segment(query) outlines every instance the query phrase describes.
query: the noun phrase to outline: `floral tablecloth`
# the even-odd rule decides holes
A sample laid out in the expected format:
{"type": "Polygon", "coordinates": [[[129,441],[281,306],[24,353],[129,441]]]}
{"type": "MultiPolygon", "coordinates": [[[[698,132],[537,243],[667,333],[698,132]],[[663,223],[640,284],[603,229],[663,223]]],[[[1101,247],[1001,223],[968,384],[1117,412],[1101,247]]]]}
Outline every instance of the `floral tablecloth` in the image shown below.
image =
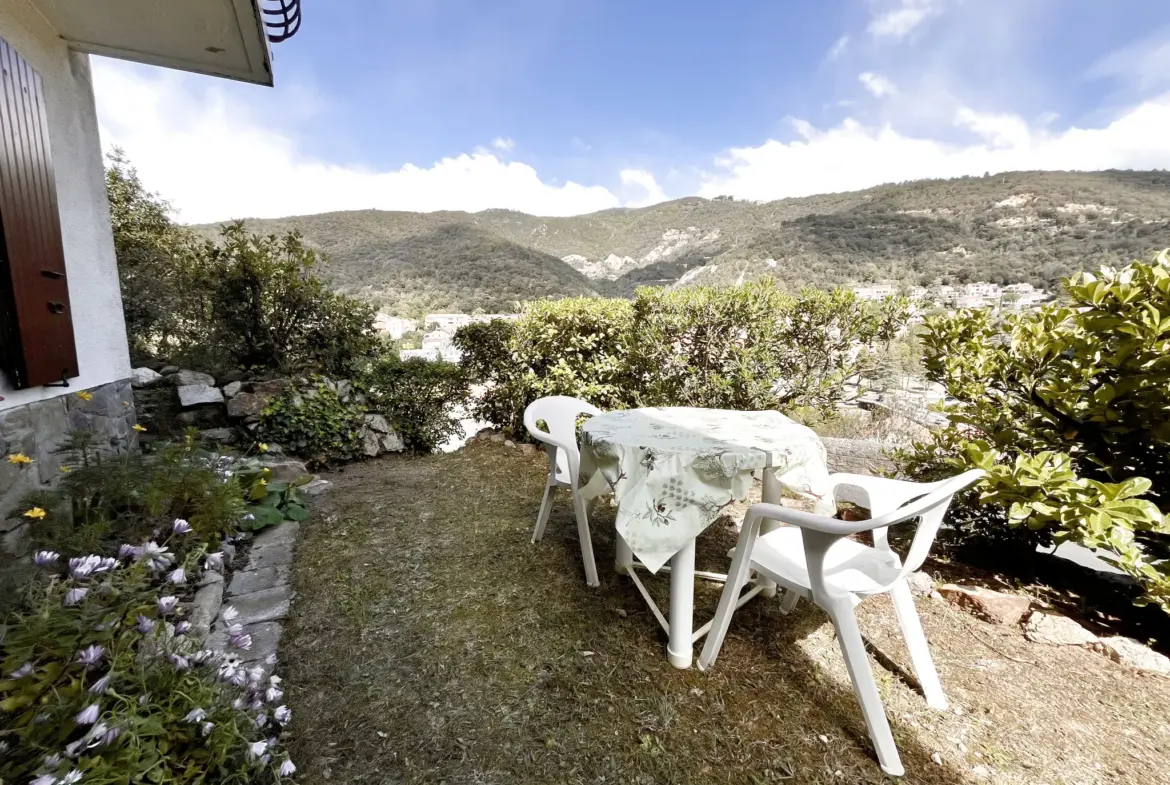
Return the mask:
{"type": "Polygon", "coordinates": [[[582,494],[588,498],[611,490],[619,504],[616,529],[640,561],[654,573],[716,519],[734,501],[746,499],[755,470],[774,471],[783,487],[816,501],[816,512],[833,515],[824,445],[814,431],[775,411],[747,412],[692,408],[645,408],[611,412],[588,419],[582,430],[582,494]]]}

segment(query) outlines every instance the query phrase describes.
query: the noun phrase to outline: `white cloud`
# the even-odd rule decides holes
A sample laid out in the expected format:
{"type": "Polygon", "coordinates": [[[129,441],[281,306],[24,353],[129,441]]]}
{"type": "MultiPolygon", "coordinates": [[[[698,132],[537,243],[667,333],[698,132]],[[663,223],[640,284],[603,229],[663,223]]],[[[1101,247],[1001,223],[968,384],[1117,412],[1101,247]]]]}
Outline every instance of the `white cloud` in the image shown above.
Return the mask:
{"type": "Polygon", "coordinates": [[[634,207],[642,207],[665,201],[669,198],[650,171],[638,169],[625,169],[620,172],[620,177],[623,185],[634,186],[641,189],[646,193],[642,199],[628,201],[627,206],[634,207]]]}
{"type": "Polygon", "coordinates": [[[864,72],[858,75],[859,81],[863,84],[870,93],[879,98],[889,95],[893,95],[897,92],[897,88],[890,80],[883,76],[870,72],[864,72]]]}
{"type": "Polygon", "coordinates": [[[874,38],[886,38],[901,39],[931,17],[941,12],[941,0],[899,0],[897,5],[875,12],[867,30],[874,38]]]}
{"type": "Polygon", "coordinates": [[[1053,133],[1013,115],[981,113],[961,108],[954,118],[955,130],[975,138],[961,144],[901,133],[891,126],[869,127],[849,118],[834,128],[819,130],[803,120],[791,121],[798,138],[788,142],[769,140],[756,147],[731,149],[715,162],[719,171],[707,175],[699,194],[710,197],[726,194],[749,199],[764,200],[861,189],[888,182],[961,176],[1012,170],[1078,170],[1170,168],[1170,93],[1130,108],[1101,128],[1075,128],[1053,133]]]}
{"type": "Polygon", "coordinates": [[[847,50],[850,40],[849,35],[844,35],[837,39],[827,54],[827,59],[831,61],[838,59],[847,50]]]}
{"type": "Polygon", "coordinates": [[[551,186],[528,164],[503,160],[486,150],[444,158],[425,167],[411,164],[389,171],[331,163],[304,153],[293,139],[254,115],[248,102],[232,98],[216,80],[93,58],[93,68],[96,100],[103,143],[123,147],[148,188],[159,192],[179,210],[181,221],[196,223],[239,217],[273,217],[353,209],[433,211],[443,209],[474,211],[494,207],[509,208],[540,215],[572,215],[620,206],[620,199],[607,188],[570,182],[551,186]]]}
{"type": "Polygon", "coordinates": [[[493,147],[505,153],[512,152],[515,148],[515,142],[511,138],[501,137],[497,137],[492,142],[493,147]]]}
{"type": "Polygon", "coordinates": [[[1148,90],[1164,86],[1170,82],[1170,30],[1162,30],[1153,36],[1113,52],[1097,61],[1088,71],[1088,76],[1096,78],[1109,77],[1127,84],[1133,84],[1139,89],[1148,90]]]}

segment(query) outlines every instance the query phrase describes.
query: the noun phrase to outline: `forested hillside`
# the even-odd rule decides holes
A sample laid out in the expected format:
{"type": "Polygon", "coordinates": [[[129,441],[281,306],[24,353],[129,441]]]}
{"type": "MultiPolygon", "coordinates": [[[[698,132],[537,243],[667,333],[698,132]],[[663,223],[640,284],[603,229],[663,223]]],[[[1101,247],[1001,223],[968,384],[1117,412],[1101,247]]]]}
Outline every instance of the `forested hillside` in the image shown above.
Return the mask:
{"type": "Polygon", "coordinates": [[[509,211],[415,213],[359,211],[251,222],[257,230],[300,229],[310,244],[328,253],[330,276],[341,290],[370,299],[387,311],[413,315],[429,310],[506,310],[517,300],[591,292],[628,295],[640,284],[734,283],[769,276],[791,287],[873,282],[928,284],[936,280],[1026,282],[1050,288],[1065,274],[1143,256],[1170,245],[1170,172],[1026,172],[880,186],[863,191],[756,203],[727,199],[686,198],[641,209],[621,209],[567,218],[542,218],[509,211]]]}

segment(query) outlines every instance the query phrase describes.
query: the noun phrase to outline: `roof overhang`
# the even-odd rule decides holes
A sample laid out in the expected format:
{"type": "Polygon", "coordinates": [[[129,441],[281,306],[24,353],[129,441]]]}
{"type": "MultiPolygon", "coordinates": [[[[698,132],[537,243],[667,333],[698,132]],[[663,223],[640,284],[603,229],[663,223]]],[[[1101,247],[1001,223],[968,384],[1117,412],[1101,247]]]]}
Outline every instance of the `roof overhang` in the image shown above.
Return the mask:
{"type": "Polygon", "coordinates": [[[32,0],[34,5],[71,49],[83,52],[270,86],[273,82],[269,46],[257,0],[32,0]]]}

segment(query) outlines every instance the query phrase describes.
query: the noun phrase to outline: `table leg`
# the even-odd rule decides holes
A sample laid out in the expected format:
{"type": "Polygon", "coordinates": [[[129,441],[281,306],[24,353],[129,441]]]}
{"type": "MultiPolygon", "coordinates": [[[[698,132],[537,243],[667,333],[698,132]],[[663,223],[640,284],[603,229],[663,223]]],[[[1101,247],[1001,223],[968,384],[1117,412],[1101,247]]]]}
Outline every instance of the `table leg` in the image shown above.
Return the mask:
{"type": "Polygon", "coordinates": [[[693,614],[694,596],[695,540],[691,540],[685,547],[674,555],[671,560],[668,660],[675,668],[685,669],[691,666],[693,658],[693,614]]]}
{"type": "MultiPolygon", "coordinates": [[[[763,469],[762,493],[761,500],[765,503],[780,505],[782,501],[782,487],[773,470],[769,469],[763,469]]],[[[775,582],[762,576],[758,576],[757,584],[761,589],[760,596],[772,598],[777,595],[777,587],[775,582]]],[[[780,525],[775,520],[765,519],[761,522],[760,534],[763,535],[775,530],[780,525]]]]}
{"type": "Polygon", "coordinates": [[[615,571],[619,574],[626,574],[633,569],[634,557],[632,551],[620,534],[615,532],[615,571]]]}

